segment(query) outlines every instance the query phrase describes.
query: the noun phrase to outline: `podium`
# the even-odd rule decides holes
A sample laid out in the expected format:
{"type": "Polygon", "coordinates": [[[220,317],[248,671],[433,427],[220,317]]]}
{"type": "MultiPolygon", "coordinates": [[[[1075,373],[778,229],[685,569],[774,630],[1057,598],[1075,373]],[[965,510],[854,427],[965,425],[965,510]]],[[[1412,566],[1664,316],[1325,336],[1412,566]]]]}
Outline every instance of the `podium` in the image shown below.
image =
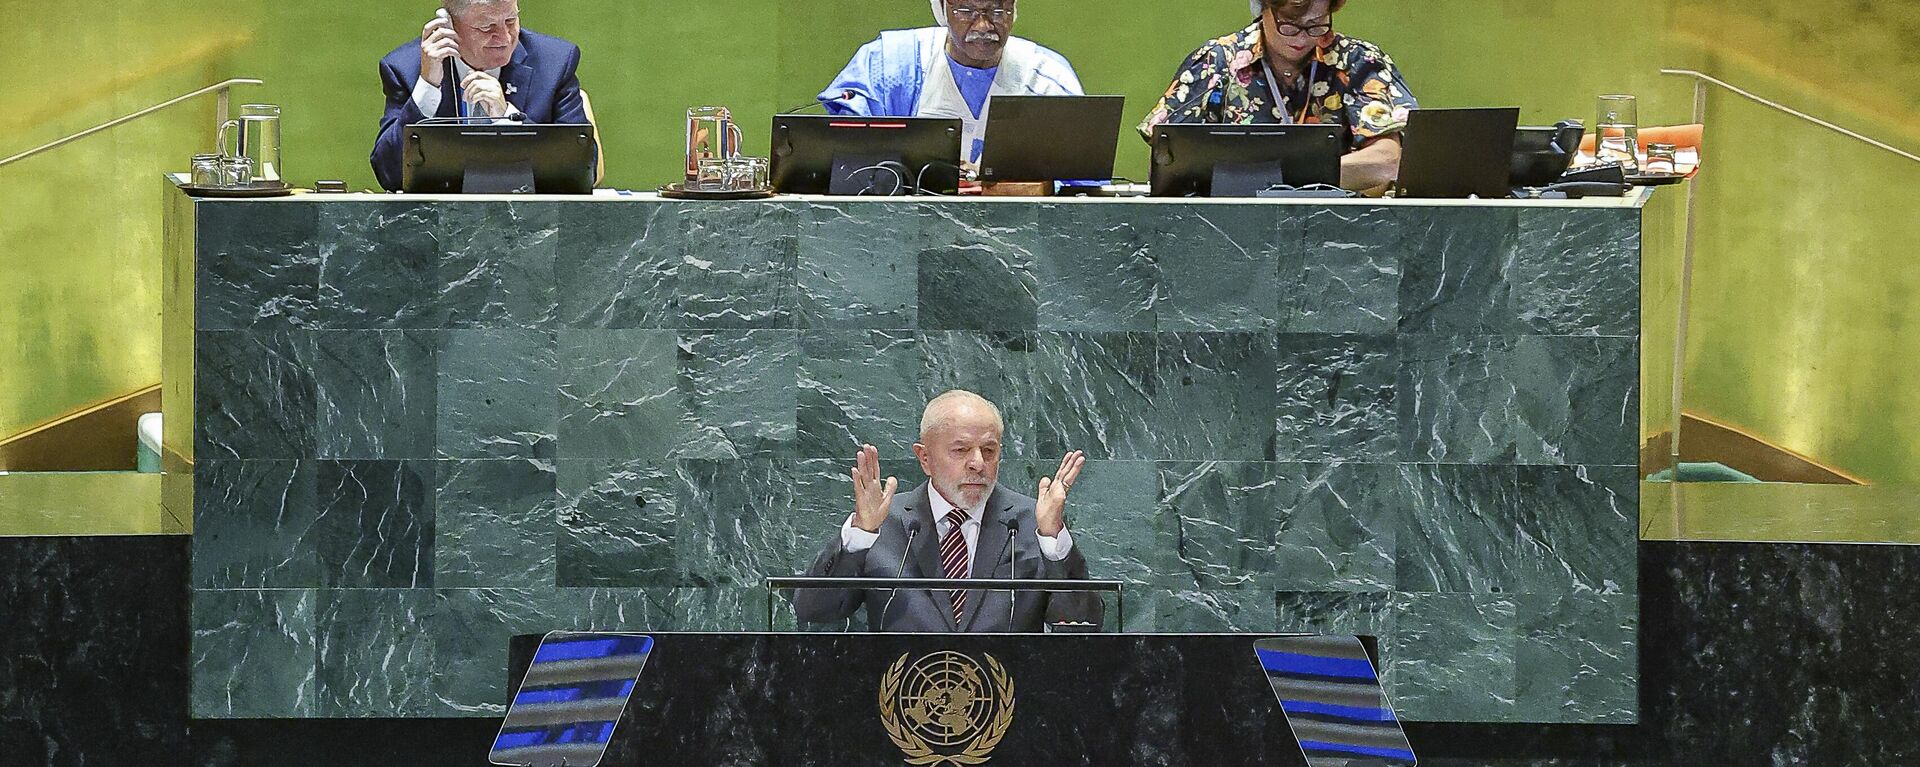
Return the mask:
{"type": "MultiPolygon", "coordinates": [[[[774,627],[774,607],[777,595],[807,589],[850,589],[883,591],[936,590],[980,592],[1037,593],[1082,595],[1091,599],[1087,606],[1093,620],[1087,625],[1049,625],[1048,631],[1099,632],[1103,626],[1104,604],[1098,601],[1100,594],[1115,594],[1115,615],[1124,616],[1125,585],[1123,581],[1086,579],[1073,580],[972,578],[968,579],[837,577],[794,576],[765,578],[767,590],[767,626],[774,627]]],[[[1122,630],[1117,619],[1114,631],[1122,630]]],[[[1009,599],[1009,612],[1015,600],[1009,599]]]]}
{"type": "MultiPolygon", "coordinates": [[[[1307,765],[1255,653],[1255,642],[1270,635],[1010,634],[650,633],[650,652],[600,763],[608,767],[651,765],[778,765],[782,767],[942,767],[986,764],[1111,767],[1203,764],[1218,767],[1307,765]],[[944,710],[929,713],[928,701],[938,698],[944,710]]],[[[511,640],[508,690],[518,690],[542,637],[528,634],[511,640]]]]}

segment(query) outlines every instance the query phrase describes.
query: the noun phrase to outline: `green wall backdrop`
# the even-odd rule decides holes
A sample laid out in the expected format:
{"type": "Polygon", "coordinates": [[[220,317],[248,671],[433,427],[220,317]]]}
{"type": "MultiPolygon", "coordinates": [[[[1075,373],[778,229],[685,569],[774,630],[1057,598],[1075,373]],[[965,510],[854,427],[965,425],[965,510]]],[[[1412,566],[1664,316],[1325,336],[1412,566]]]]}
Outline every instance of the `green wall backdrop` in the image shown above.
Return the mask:
{"type": "MultiPolygon", "coordinates": [[[[1920,180],[1919,166],[1720,94],[1708,136],[1710,173],[1701,186],[1693,337],[1687,351],[1687,407],[1878,482],[1920,483],[1920,451],[1896,435],[1920,432],[1920,389],[1911,378],[1920,335],[1900,331],[1920,322],[1920,278],[1907,262],[1920,222],[1902,190],[1920,180]]],[[[1529,122],[1591,116],[1593,96],[1606,90],[1638,93],[1645,123],[1684,122],[1692,106],[1690,85],[1656,73],[1662,66],[1700,69],[1913,150],[1920,139],[1920,2],[1850,2],[1822,5],[1786,0],[1624,0],[1606,5],[1566,0],[1352,0],[1338,25],[1388,48],[1426,106],[1521,105],[1529,122]]],[[[331,2],[96,0],[0,0],[0,11],[21,29],[4,54],[14,86],[0,91],[0,156],[228,77],[255,76],[268,83],[237,95],[286,107],[286,166],[293,181],[341,177],[359,189],[373,185],[365,160],[382,106],[374,68],[376,58],[416,34],[437,3],[427,0],[335,0],[331,2]]],[[[188,155],[212,146],[210,99],[0,171],[0,436],[157,381],[160,171],[182,169],[188,155]]],[[[587,51],[581,78],[593,95],[609,156],[609,186],[647,190],[676,173],[684,107],[720,103],[737,111],[752,151],[765,151],[767,119],[776,109],[805,103],[877,30],[930,23],[922,0],[621,2],[522,0],[526,26],[575,40],[587,51]]],[[[1145,113],[1182,57],[1204,39],[1236,29],[1247,17],[1242,0],[1025,0],[1016,32],[1066,53],[1091,91],[1126,94],[1133,119],[1145,113]]],[[[1672,421],[1667,390],[1681,221],[1678,194],[1668,194],[1649,213],[1645,412],[1649,433],[1672,421]]],[[[1129,137],[1120,145],[1119,174],[1145,176],[1145,146],[1129,137]]]]}

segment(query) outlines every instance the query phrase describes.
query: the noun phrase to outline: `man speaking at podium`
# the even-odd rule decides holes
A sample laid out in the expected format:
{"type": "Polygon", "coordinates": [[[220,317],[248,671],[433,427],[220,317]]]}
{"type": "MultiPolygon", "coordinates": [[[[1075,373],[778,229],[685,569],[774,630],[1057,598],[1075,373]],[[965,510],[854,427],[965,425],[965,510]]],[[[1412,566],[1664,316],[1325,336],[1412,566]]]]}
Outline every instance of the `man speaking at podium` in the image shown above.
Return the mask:
{"type": "MultiPolygon", "coordinates": [[[[900,496],[896,477],[881,478],[877,448],[863,445],[851,473],[855,510],[807,572],[812,577],[1001,578],[1060,580],[1087,578],[1087,566],[1064,523],[1065,500],[1086,461],[1078,450],[1064,457],[1054,475],[1040,480],[1036,499],[997,484],[1004,426],[997,407],[975,393],[953,390],[934,399],[924,410],[919,443],[912,446],[928,481],[900,496]]],[[[798,619],[816,624],[845,621],[864,605],[871,630],[897,632],[1040,632],[1045,623],[1098,622],[1101,606],[1094,595],[1020,592],[1010,608],[1008,591],[800,589],[792,595],[798,619]]]]}
{"type": "Polygon", "coordinates": [[[404,128],[431,118],[476,117],[515,118],[525,123],[578,125],[590,123],[577,74],[582,52],[569,41],[521,29],[518,0],[442,0],[442,9],[424,26],[421,38],[398,47],[379,63],[387,104],[370,162],[381,186],[391,192],[401,189],[404,128]],[[454,78],[450,81],[444,72],[448,61],[454,62],[454,78]]]}

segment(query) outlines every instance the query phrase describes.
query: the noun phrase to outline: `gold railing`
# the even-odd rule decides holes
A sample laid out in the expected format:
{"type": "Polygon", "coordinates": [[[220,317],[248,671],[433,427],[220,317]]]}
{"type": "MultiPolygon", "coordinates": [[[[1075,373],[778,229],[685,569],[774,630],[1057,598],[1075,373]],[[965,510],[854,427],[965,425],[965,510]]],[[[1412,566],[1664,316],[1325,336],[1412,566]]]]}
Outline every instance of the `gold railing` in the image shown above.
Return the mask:
{"type": "Polygon", "coordinates": [[[250,78],[234,78],[200,89],[59,139],[0,160],[0,168],[53,150],[58,148],[206,95],[213,94],[217,96],[216,119],[215,128],[225,122],[230,111],[230,92],[233,87],[244,85],[264,85],[262,80],[250,78]]]}
{"type": "MultiPolygon", "coordinates": [[[[1697,203],[1702,179],[1696,178],[1687,188],[1685,203],[1684,247],[1680,266],[1678,300],[1671,380],[1672,436],[1669,447],[1671,466],[1679,466],[1681,451],[1681,421],[1683,417],[1683,383],[1689,329],[1697,220],[1697,203]]],[[[1707,96],[1711,88],[1718,88],[1770,109],[1918,163],[1920,156],[1832,122],[1760,96],[1748,90],[1707,74],[1688,69],[1662,69],[1660,74],[1690,78],[1694,82],[1692,121],[1705,126],[1708,118],[1707,96]]]]}

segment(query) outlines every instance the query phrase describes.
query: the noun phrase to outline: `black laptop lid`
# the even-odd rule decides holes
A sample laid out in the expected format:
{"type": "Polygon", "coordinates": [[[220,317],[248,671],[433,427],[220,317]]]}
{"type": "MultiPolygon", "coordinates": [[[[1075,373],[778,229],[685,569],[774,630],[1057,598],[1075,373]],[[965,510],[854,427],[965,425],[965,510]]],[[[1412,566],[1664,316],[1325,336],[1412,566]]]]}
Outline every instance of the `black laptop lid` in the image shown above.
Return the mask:
{"type": "Polygon", "coordinates": [[[1429,198],[1507,198],[1510,194],[1510,166],[1519,117],[1519,108],[1476,108],[1468,109],[1413,109],[1402,136],[1403,150],[1397,190],[1400,197],[1429,198]]]}
{"type": "Polygon", "coordinates": [[[991,100],[980,171],[982,181],[1106,180],[1112,177],[1125,101],[1123,96],[996,96],[991,100]]]}

